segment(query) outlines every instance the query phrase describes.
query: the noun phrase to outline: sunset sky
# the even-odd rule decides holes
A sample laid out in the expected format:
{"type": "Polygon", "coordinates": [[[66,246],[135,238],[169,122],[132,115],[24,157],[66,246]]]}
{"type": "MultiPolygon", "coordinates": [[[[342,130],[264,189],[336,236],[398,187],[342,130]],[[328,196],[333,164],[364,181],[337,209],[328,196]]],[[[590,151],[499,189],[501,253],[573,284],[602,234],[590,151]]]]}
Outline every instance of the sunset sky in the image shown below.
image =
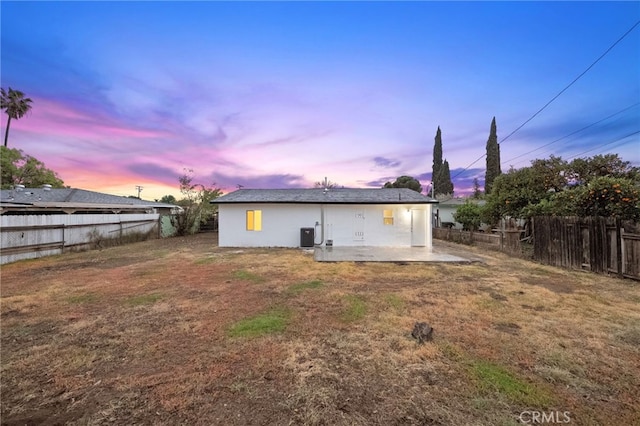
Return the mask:
{"type": "MultiPolygon", "coordinates": [[[[239,184],[247,188],[309,187],[325,178],[347,187],[379,187],[403,174],[419,178],[425,189],[430,183],[434,137],[438,126],[442,129],[444,157],[449,161],[457,195],[469,192],[475,177],[484,183],[485,147],[492,118],[496,116],[503,171],[529,165],[532,159],[557,155],[566,159],[613,152],[640,166],[640,2],[205,2],[1,2],[1,87],[21,90],[34,101],[28,116],[11,123],[9,145],[39,159],[58,174],[66,185],[118,195],[137,195],[136,185],[142,186],[141,198],[153,200],[169,194],[179,197],[178,178],[187,169],[193,169],[195,181],[233,191],[239,184]],[[576,82],[526,125],[503,141],[590,66],[629,30],[633,29],[576,82]]],[[[2,136],[7,124],[2,114],[2,136]]]]}

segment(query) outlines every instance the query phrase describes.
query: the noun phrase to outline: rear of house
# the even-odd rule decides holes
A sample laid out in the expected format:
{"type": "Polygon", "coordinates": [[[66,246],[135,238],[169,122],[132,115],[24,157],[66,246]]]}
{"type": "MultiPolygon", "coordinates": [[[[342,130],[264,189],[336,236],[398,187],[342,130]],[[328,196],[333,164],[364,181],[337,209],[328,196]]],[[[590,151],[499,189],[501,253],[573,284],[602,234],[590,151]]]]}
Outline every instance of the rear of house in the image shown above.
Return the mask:
{"type": "Polygon", "coordinates": [[[334,246],[431,246],[431,228],[432,206],[436,201],[406,188],[386,188],[382,189],[244,189],[225,195],[211,202],[219,205],[219,245],[223,247],[291,247],[334,246]]]}

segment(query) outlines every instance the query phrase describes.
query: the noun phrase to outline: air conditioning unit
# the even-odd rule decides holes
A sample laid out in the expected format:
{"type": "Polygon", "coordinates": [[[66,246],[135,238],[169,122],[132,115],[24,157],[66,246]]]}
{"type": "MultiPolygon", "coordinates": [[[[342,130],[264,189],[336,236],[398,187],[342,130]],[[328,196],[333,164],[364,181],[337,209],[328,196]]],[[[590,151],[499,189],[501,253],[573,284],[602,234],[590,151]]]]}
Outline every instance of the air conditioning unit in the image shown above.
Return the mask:
{"type": "Polygon", "coordinates": [[[315,228],[301,228],[300,231],[300,247],[314,247],[315,232],[315,228]]]}

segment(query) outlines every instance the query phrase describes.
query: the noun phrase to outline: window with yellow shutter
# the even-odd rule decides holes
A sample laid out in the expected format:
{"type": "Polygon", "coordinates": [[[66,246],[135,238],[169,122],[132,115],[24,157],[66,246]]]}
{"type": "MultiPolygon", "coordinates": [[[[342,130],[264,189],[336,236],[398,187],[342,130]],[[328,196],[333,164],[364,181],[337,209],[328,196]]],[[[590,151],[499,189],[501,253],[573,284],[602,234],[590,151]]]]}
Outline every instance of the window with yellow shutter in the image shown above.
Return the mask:
{"type": "Polygon", "coordinates": [[[249,231],[261,231],[262,227],[262,210],[246,210],[246,229],[249,231]]]}

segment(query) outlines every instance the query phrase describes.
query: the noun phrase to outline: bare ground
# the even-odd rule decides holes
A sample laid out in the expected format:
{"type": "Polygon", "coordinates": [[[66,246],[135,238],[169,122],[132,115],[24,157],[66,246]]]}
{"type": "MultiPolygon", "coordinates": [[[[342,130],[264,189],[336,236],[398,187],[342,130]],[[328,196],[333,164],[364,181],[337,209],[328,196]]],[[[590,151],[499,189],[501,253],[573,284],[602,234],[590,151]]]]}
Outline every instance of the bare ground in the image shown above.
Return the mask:
{"type": "Polygon", "coordinates": [[[214,234],[201,234],[193,237],[158,240],[3,265],[1,279],[1,421],[3,425],[46,424],[192,424],[507,425],[520,424],[522,411],[557,413],[555,418],[579,425],[640,424],[640,283],[556,268],[471,249],[487,263],[466,265],[427,264],[317,263],[309,253],[295,249],[218,249],[214,234]],[[409,335],[416,321],[426,321],[435,329],[433,341],[420,345],[409,335]],[[280,328],[263,328],[258,321],[249,324],[249,335],[238,332],[242,323],[263,315],[279,318],[280,328]]]}

